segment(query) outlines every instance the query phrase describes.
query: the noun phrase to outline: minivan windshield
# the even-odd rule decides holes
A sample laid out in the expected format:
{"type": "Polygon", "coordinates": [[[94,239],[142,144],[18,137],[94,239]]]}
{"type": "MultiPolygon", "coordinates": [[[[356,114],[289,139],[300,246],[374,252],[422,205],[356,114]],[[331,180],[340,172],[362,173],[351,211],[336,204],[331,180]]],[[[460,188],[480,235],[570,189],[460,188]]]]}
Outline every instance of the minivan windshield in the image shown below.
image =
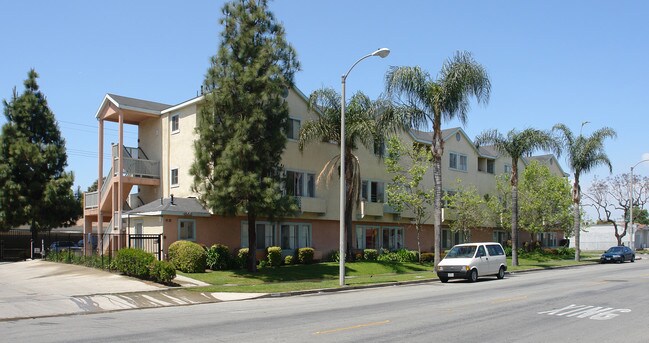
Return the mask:
{"type": "Polygon", "coordinates": [[[476,246],[455,246],[447,253],[445,258],[472,258],[474,255],[476,250],[476,246]]]}

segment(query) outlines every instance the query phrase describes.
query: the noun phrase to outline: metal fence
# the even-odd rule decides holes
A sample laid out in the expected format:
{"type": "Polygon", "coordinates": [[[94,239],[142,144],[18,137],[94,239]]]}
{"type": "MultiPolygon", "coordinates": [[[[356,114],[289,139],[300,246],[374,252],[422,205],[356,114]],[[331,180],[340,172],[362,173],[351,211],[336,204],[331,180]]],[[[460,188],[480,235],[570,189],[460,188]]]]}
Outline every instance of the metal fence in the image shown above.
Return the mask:
{"type": "Polygon", "coordinates": [[[34,257],[42,257],[43,254],[42,250],[48,251],[54,242],[72,242],[76,245],[83,235],[78,232],[39,232],[36,241],[32,243],[32,236],[30,230],[18,229],[14,229],[4,232],[0,232],[0,261],[14,261],[23,260],[34,257]],[[31,252],[32,244],[36,251],[34,256],[31,252]]]}

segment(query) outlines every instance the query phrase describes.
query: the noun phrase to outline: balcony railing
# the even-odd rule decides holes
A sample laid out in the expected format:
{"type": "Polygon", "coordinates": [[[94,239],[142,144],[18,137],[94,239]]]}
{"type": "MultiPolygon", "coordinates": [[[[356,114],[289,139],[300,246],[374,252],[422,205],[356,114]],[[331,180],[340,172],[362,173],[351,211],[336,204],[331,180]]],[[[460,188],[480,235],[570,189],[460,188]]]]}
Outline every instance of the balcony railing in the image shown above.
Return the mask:
{"type": "Polygon", "coordinates": [[[300,210],[304,213],[315,213],[322,214],[326,213],[327,208],[325,199],[309,197],[304,197],[296,196],[300,210]]]}
{"type": "Polygon", "coordinates": [[[96,192],[91,192],[85,193],[85,208],[87,209],[94,208],[98,207],[99,197],[99,192],[95,191],[96,192]]]}
{"type": "MultiPolygon", "coordinates": [[[[122,173],[123,176],[141,177],[148,178],[160,178],[160,162],[156,161],[140,159],[128,158],[123,158],[122,173]]],[[[114,170],[118,170],[118,160],[114,160],[114,170]]]]}

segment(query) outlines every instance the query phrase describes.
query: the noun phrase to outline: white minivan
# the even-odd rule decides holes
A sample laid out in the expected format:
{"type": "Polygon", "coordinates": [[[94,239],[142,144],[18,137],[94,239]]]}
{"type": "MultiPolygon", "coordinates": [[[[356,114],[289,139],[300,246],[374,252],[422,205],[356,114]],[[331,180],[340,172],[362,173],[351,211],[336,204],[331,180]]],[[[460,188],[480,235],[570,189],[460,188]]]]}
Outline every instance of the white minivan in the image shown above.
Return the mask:
{"type": "Polygon", "coordinates": [[[493,242],[482,242],[480,243],[468,243],[456,245],[451,249],[437,266],[437,274],[440,281],[444,283],[453,278],[463,278],[471,282],[477,281],[478,277],[492,275],[500,279],[504,278],[505,272],[507,268],[506,256],[501,244],[493,242]]]}

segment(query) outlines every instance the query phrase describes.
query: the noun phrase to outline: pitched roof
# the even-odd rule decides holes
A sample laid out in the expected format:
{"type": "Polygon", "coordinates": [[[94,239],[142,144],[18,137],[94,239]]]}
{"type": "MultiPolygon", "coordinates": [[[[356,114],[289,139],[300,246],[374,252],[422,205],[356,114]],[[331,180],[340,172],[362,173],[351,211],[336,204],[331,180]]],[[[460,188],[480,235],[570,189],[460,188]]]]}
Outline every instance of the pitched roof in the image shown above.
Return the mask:
{"type": "Polygon", "coordinates": [[[496,158],[500,156],[501,154],[497,151],[493,145],[488,145],[490,146],[482,146],[478,147],[478,150],[481,156],[483,156],[487,157],[487,156],[496,158]]]}
{"type": "Polygon", "coordinates": [[[139,207],[125,213],[133,215],[181,215],[205,217],[211,215],[210,212],[201,205],[196,198],[191,197],[187,198],[182,198],[174,197],[172,203],[172,198],[162,198],[139,207]]]}
{"type": "Polygon", "coordinates": [[[122,96],[114,94],[109,93],[106,95],[116,102],[117,107],[123,108],[142,109],[151,111],[160,112],[168,108],[172,107],[172,105],[164,104],[156,102],[139,99],[122,96]]]}

